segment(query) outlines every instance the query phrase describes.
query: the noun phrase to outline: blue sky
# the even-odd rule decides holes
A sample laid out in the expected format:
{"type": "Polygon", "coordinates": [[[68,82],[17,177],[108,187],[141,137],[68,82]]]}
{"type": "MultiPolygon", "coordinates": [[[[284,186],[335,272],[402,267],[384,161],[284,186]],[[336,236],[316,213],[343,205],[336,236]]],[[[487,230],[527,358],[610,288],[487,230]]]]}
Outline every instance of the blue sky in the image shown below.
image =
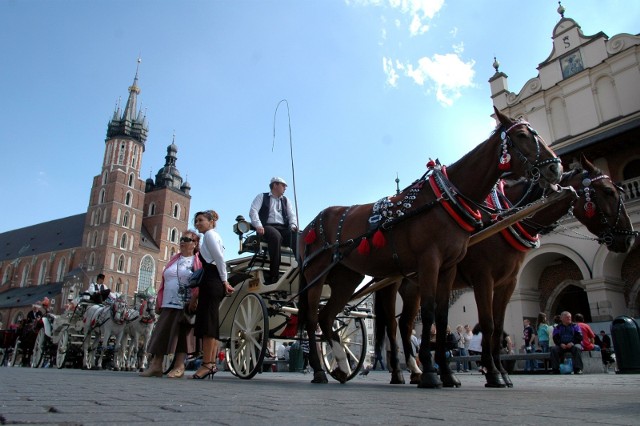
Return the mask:
{"type": "MultiPolygon", "coordinates": [[[[2,205],[0,232],[85,212],[93,176],[100,174],[107,126],[119,98],[125,103],[139,57],[139,104],[146,111],[150,128],[140,176],[145,180],[163,166],[167,147],[174,137],[179,149],[177,167],[192,186],[191,212],[212,207],[222,216],[218,226],[230,258],[237,257],[237,239],[230,229],[237,214],[248,216],[249,204],[257,193],[267,191],[270,177],[278,174],[290,183],[286,196],[294,196],[286,104],[276,105],[285,98],[289,108],[297,200],[301,228],[326,206],[368,203],[395,192],[396,172],[402,188],[423,174],[429,156],[450,164],[488,137],[494,125],[488,80],[493,74],[493,56],[497,56],[512,92],[519,92],[526,81],[537,75],[536,67],[551,54],[551,33],[558,20],[557,1],[333,0],[194,1],[142,0],[4,0],[0,2],[0,144],[3,154],[0,161],[6,182],[0,186],[2,205]]],[[[640,4],[637,0],[565,0],[566,16],[575,20],[587,36],[602,31],[609,35],[639,32],[640,4]]]]}

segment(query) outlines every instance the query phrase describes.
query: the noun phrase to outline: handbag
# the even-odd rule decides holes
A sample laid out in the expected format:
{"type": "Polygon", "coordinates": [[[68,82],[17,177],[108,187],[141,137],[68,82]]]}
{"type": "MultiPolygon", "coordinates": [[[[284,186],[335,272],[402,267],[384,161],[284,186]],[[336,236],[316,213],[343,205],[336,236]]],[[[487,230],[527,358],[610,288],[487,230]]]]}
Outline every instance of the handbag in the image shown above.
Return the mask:
{"type": "Polygon", "coordinates": [[[195,288],[199,287],[202,281],[204,274],[204,268],[196,270],[192,273],[189,279],[189,283],[188,287],[191,288],[195,288]]]}

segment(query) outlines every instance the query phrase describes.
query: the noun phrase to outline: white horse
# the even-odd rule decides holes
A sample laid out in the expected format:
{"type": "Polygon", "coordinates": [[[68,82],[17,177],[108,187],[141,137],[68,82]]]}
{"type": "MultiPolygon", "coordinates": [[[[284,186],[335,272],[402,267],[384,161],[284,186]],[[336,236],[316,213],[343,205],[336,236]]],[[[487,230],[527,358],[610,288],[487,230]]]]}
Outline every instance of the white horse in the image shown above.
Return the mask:
{"type": "MultiPolygon", "coordinates": [[[[87,308],[83,316],[83,332],[84,336],[83,345],[83,368],[90,369],[94,367],[101,369],[103,364],[103,360],[110,337],[115,336],[115,343],[114,354],[118,354],[121,339],[125,324],[127,308],[126,301],[120,297],[116,297],[110,305],[93,305],[87,308]],[[95,361],[95,353],[100,341],[102,341],[103,349],[100,354],[99,358],[94,366],[93,361],[95,361]],[[92,337],[95,337],[93,344],[92,337]]],[[[118,369],[118,364],[116,359],[116,369],[118,369]]]]}
{"type": "Polygon", "coordinates": [[[128,316],[121,342],[119,356],[119,360],[123,370],[133,371],[137,368],[142,371],[146,368],[147,360],[147,348],[156,320],[155,305],[156,307],[156,297],[142,293],[137,293],[134,297],[134,307],[128,310],[128,316]]]}

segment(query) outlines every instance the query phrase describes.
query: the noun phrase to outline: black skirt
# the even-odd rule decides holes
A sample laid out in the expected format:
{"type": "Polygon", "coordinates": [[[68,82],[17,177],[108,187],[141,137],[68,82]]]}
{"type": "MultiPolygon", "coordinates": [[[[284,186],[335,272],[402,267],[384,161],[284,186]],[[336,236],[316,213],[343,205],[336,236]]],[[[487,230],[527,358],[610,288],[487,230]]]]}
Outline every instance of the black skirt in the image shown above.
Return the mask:
{"type": "Polygon", "coordinates": [[[194,327],[194,333],[197,338],[208,337],[212,337],[219,340],[219,306],[221,301],[225,295],[224,285],[219,275],[217,267],[213,264],[206,263],[202,257],[200,257],[204,270],[202,281],[199,287],[198,302],[194,327]]]}

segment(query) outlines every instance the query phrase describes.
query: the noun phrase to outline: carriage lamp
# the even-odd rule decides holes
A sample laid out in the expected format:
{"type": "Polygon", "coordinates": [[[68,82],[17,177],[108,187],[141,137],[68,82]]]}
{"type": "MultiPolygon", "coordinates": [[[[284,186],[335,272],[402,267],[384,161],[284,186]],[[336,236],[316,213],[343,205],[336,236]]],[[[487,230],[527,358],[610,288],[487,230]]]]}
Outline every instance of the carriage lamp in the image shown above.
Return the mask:
{"type": "Polygon", "coordinates": [[[251,229],[251,224],[245,220],[245,218],[241,215],[240,215],[236,217],[236,224],[233,225],[233,232],[241,237],[243,234],[249,232],[251,229]]]}

